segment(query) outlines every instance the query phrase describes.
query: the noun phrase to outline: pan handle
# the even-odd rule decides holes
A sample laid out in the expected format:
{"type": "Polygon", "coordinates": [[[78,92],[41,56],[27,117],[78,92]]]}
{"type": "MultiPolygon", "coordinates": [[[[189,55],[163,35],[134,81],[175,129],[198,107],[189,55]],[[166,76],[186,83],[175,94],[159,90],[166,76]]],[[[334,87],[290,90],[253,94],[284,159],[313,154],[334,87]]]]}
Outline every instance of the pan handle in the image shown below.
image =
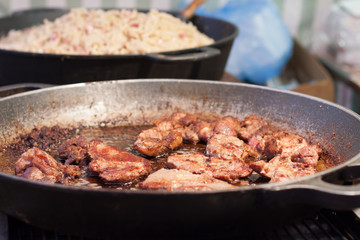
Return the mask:
{"type": "Polygon", "coordinates": [[[287,190],[294,190],[301,194],[294,194],[298,196],[298,201],[314,204],[326,208],[340,210],[349,210],[357,208],[360,208],[360,154],[358,154],[356,161],[337,171],[301,182],[289,185],[287,190]]]}
{"type": "Polygon", "coordinates": [[[184,61],[197,61],[214,57],[220,55],[220,50],[212,47],[203,47],[198,49],[196,50],[198,51],[194,52],[178,54],[167,54],[153,53],[144,55],[152,60],[165,62],[184,61]]]}

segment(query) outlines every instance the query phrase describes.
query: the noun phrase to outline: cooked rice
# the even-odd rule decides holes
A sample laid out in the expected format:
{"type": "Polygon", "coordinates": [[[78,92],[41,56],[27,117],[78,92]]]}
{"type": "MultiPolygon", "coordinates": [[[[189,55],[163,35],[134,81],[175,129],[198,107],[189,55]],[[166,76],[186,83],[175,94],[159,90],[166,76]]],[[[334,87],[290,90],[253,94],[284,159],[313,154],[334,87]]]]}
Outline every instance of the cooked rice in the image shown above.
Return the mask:
{"type": "Polygon", "coordinates": [[[0,48],[4,49],[40,53],[95,55],[114,54],[136,54],[177,50],[207,45],[212,44],[214,40],[199,32],[195,26],[191,23],[186,23],[166,13],[152,10],[147,13],[138,12],[137,10],[112,10],[106,11],[98,9],[89,10],[81,8],[73,9],[67,14],[53,21],[45,19],[43,24],[31,27],[24,30],[11,30],[6,37],[0,38],[0,48]]]}

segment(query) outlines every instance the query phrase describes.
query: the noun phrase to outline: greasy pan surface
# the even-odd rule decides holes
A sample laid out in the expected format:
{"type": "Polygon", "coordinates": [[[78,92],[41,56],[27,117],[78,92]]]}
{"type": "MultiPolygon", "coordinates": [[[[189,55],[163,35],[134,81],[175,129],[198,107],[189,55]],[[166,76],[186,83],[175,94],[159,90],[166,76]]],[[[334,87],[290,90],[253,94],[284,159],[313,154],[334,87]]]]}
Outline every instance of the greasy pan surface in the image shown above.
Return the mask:
{"type": "MultiPolygon", "coordinates": [[[[210,45],[206,48],[202,47],[169,52],[160,56],[156,54],[105,55],[72,55],[50,54],[41,54],[2,50],[0,48],[0,85],[6,85],[25,82],[37,82],[53,84],[62,84],[105,80],[139,78],[180,78],[199,79],[218,80],[222,77],[226,63],[233,41],[238,34],[238,30],[236,26],[228,22],[213,18],[198,16],[194,16],[191,20],[200,31],[214,39],[215,43],[210,45]]],[[[59,17],[68,12],[68,10],[52,9],[37,9],[25,11],[8,17],[0,18],[0,36],[4,36],[12,29],[21,29],[42,23],[44,18],[52,20],[59,17]]]]}
{"type": "Polygon", "coordinates": [[[360,206],[360,191],[357,186],[347,188],[323,182],[321,177],[352,166],[359,159],[360,141],[360,119],[357,114],[325,101],[299,94],[250,85],[188,80],[152,80],[148,79],[75,84],[56,87],[16,95],[0,100],[0,140],[3,146],[14,139],[16,135],[29,131],[35,127],[59,125],[65,127],[76,127],[81,124],[85,126],[107,126],[123,124],[143,124],[178,110],[190,112],[213,112],[224,115],[231,115],[241,118],[250,114],[256,114],[287,127],[295,127],[299,133],[310,138],[343,160],[338,166],[305,178],[280,183],[241,187],[231,191],[205,191],[188,193],[152,191],[117,191],[109,189],[88,189],[34,182],[11,175],[0,173],[0,210],[31,224],[53,229],[91,236],[97,235],[122,236],[137,234],[142,235],[165,235],[175,231],[179,234],[199,234],[203,236],[217,232],[227,233],[230,229],[242,231],[254,228],[261,228],[306,215],[321,207],[348,209],[360,206]]]}

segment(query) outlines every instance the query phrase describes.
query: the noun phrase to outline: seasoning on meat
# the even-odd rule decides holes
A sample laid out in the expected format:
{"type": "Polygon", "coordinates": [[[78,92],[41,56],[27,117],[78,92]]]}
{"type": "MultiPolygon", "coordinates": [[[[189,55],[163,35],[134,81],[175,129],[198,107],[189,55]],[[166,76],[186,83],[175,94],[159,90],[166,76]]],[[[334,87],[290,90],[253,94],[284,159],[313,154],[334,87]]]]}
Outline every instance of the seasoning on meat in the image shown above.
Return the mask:
{"type": "Polygon", "coordinates": [[[88,161],[89,156],[88,155],[88,144],[85,138],[81,136],[77,135],[72,138],[67,140],[60,145],[58,149],[58,154],[60,158],[65,159],[65,164],[70,164],[74,163],[79,165],[81,166],[85,166],[87,161],[88,161]]]}
{"type": "Polygon", "coordinates": [[[151,129],[145,130],[139,134],[136,141],[134,145],[139,152],[148,156],[157,156],[173,150],[181,145],[183,141],[184,128],[189,125],[196,120],[195,116],[189,114],[176,112],[169,117],[154,122],[155,126],[151,129]]]}
{"type": "Polygon", "coordinates": [[[138,184],[141,189],[157,190],[180,191],[187,191],[210,190],[220,190],[231,189],[235,187],[235,186],[214,178],[206,174],[194,174],[184,170],[170,169],[161,169],[149,175],[146,180],[138,184]]]}
{"type": "Polygon", "coordinates": [[[149,160],[142,158],[122,150],[120,150],[115,147],[108,146],[104,144],[101,140],[91,140],[89,144],[89,154],[92,160],[89,164],[89,167],[91,171],[98,173],[100,178],[107,182],[123,182],[138,181],[140,178],[149,174],[151,170],[151,164],[149,160]]]}
{"type": "Polygon", "coordinates": [[[51,156],[45,152],[35,147],[33,147],[21,155],[21,156],[15,164],[15,175],[23,177],[29,179],[50,183],[65,183],[70,180],[81,175],[81,173],[78,167],[74,165],[68,166],[63,165],[57,161],[51,156]]]}
{"type": "Polygon", "coordinates": [[[227,160],[212,157],[208,157],[200,153],[192,153],[194,154],[175,155],[169,156],[167,162],[169,166],[174,168],[183,170],[188,171],[195,174],[201,174],[205,173],[217,179],[232,182],[237,179],[249,176],[252,172],[252,169],[243,161],[239,159],[227,160]]]}
{"type": "Polygon", "coordinates": [[[37,128],[32,129],[31,133],[20,135],[20,141],[16,143],[8,145],[7,149],[19,152],[20,153],[25,152],[28,148],[36,147],[42,150],[47,151],[55,150],[56,146],[66,139],[74,135],[76,129],[61,128],[58,126],[51,127],[43,127],[39,129],[37,128]]]}

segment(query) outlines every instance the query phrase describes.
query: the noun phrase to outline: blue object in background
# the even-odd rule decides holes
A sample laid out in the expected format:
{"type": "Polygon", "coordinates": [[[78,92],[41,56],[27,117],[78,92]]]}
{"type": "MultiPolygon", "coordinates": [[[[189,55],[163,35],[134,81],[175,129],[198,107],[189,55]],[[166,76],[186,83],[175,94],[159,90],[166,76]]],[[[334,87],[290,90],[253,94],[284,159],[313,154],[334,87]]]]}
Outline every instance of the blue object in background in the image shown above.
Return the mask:
{"type": "Polygon", "coordinates": [[[265,84],[268,79],[279,75],[292,55],[292,51],[293,43],[291,35],[281,18],[277,9],[273,2],[269,0],[228,0],[221,8],[214,10],[207,10],[201,6],[196,12],[196,14],[222,19],[230,22],[238,26],[239,30],[239,35],[235,40],[226,67],[226,71],[232,74],[242,80],[257,84],[265,84]]]}

